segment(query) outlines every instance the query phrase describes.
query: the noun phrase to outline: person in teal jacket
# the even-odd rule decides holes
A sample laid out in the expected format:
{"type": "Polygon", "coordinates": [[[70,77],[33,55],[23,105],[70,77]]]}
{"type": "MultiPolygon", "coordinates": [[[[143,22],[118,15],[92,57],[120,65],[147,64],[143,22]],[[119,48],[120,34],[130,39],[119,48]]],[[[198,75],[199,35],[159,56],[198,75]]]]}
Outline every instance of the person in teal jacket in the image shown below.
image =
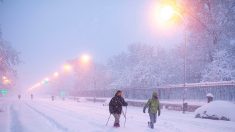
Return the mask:
{"type": "Polygon", "coordinates": [[[148,124],[153,130],[154,126],[155,122],[156,124],[157,113],[159,117],[160,115],[160,103],[156,92],[153,92],[151,100],[150,98],[144,107],[143,110],[144,114],[146,110],[147,107],[148,109],[149,116],[150,118],[150,122],[148,122],[148,124]]]}

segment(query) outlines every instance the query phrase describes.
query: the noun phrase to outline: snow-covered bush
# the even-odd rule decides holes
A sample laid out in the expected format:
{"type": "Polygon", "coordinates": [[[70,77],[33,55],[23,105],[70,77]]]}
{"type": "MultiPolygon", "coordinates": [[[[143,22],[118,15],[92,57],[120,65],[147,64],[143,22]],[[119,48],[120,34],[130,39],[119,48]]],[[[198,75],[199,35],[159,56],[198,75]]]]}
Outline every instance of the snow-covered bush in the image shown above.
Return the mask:
{"type": "Polygon", "coordinates": [[[207,104],[199,108],[195,111],[195,117],[198,118],[203,118],[207,119],[220,120],[235,121],[235,104],[230,102],[224,101],[214,101],[212,102],[207,104]]]}

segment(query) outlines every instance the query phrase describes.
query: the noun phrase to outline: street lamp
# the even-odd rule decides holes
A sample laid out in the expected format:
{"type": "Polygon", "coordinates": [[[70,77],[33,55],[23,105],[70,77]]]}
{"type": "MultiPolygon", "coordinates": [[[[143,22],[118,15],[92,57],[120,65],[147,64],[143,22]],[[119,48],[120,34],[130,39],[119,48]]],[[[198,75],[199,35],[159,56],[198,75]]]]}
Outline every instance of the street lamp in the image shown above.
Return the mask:
{"type": "Polygon", "coordinates": [[[55,78],[59,76],[59,73],[57,72],[56,71],[53,75],[55,78]]]}
{"type": "Polygon", "coordinates": [[[69,72],[72,70],[72,66],[69,64],[65,64],[63,67],[64,71],[69,72]]]}
{"type": "Polygon", "coordinates": [[[80,59],[82,60],[80,61],[84,64],[85,64],[89,63],[91,59],[90,55],[86,54],[83,54],[80,59]]]}
{"type": "Polygon", "coordinates": [[[159,12],[159,19],[163,22],[169,21],[174,15],[175,13],[173,12],[175,12],[172,6],[167,5],[167,6],[162,7],[159,12]]]}
{"type": "MultiPolygon", "coordinates": [[[[91,56],[87,54],[83,54],[82,56],[81,54],[80,60],[81,64],[85,65],[87,67],[88,64],[91,63],[91,56]]],[[[94,90],[96,90],[96,76],[95,78],[96,68],[95,63],[93,63],[93,80],[94,90]]],[[[94,98],[94,102],[96,102],[96,93],[95,91],[94,98]]]]}
{"type": "Polygon", "coordinates": [[[2,76],[2,83],[5,85],[7,85],[11,83],[11,79],[10,81],[6,76],[2,76]]]}
{"type": "Polygon", "coordinates": [[[176,12],[176,8],[170,5],[165,5],[164,7],[163,5],[161,9],[160,7],[159,15],[161,22],[166,22],[173,18],[175,14],[176,15],[178,16],[182,19],[184,26],[184,81],[183,85],[184,89],[183,94],[183,106],[185,103],[186,90],[187,92],[186,85],[186,58],[187,60],[186,56],[187,48],[186,50],[187,46],[187,37],[186,26],[186,22],[184,16],[177,11],[176,12]]]}
{"type": "Polygon", "coordinates": [[[11,83],[12,82],[8,79],[4,80],[3,79],[3,84],[7,85],[11,83]]]}
{"type": "Polygon", "coordinates": [[[2,76],[2,80],[6,80],[8,78],[6,76],[2,76]]]}

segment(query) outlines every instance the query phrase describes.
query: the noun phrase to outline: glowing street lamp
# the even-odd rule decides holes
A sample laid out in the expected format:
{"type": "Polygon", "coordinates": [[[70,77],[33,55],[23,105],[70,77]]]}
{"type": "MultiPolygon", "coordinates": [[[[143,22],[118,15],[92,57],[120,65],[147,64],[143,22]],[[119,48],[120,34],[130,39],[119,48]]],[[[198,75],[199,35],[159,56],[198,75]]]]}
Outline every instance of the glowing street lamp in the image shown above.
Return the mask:
{"type": "Polygon", "coordinates": [[[182,20],[184,25],[184,83],[183,87],[184,85],[183,100],[183,106],[185,103],[186,90],[187,92],[186,85],[186,54],[187,50],[186,52],[187,44],[187,39],[186,24],[184,16],[178,11],[176,9],[173,5],[165,5],[161,7],[159,13],[159,20],[160,18],[161,22],[165,22],[165,23],[170,20],[175,16],[179,16],[182,20]]]}
{"type": "Polygon", "coordinates": [[[83,54],[80,59],[82,60],[80,61],[84,64],[85,64],[89,63],[91,59],[90,55],[86,54],[83,54]]]}
{"type": "MultiPolygon", "coordinates": [[[[87,67],[88,63],[91,63],[91,56],[87,54],[83,54],[80,59],[81,63],[86,65],[87,67]]],[[[96,76],[95,78],[96,67],[94,63],[93,64],[93,69],[94,67],[93,71],[94,71],[93,77],[94,83],[93,81],[94,88],[96,91],[96,76]]],[[[96,93],[95,91],[94,97],[94,104],[96,101],[96,93]]]]}
{"type": "Polygon", "coordinates": [[[57,73],[56,71],[53,75],[54,77],[58,77],[59,75],[58,71],[57,73]]]}
{"type": "Polygon", "coordinates": [[[172,6],[167,5],[167,6],[162,7],[159,12],[159,17],[160,21],[165,22],[171,19],[172,17],[173,19],[173,17],[175,13],[175,12],[172,6]]]}
{"type": "Polygon", "coordinates": [[[69,72],[72,70],[72,66],[69,64],[65,64],[63,67],[64,71],[69,72]]]}
{"type": "Polygon", "coordinates": [[[4,79],[6,80],[3,80],[3,84],[6,85],[10,84],[12,82],[8,79],[4,79]]]}
{"type": "Polygon", "coordinates": [[[6,76],[2,76],[2,80],[7,80],[7,77],[6,76]]]}

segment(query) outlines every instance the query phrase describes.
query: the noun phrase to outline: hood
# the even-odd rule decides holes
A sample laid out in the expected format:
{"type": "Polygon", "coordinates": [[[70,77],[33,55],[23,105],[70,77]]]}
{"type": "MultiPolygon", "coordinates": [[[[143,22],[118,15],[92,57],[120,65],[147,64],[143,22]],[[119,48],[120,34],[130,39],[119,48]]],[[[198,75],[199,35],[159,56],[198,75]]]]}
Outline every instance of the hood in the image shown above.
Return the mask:
{"type": "Polygon", "coordinates": [[[153,92],[152,94],[152,98],[158,98],[157,92],[153,92]]]}

